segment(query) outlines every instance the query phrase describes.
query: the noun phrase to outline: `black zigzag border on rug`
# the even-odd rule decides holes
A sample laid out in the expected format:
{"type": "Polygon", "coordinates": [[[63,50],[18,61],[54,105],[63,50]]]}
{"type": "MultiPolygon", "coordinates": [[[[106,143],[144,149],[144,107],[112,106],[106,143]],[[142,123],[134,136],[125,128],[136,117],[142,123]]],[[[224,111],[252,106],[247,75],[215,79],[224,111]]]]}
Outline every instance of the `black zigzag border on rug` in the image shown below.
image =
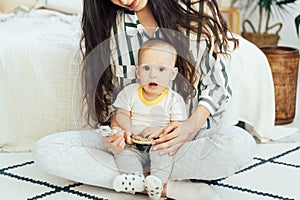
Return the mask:
{"type": "Polygon", "coordinates": [[[268,162],[275,164],[282,165],[295,168],[300,168],[300,165],[299,165],[288,163],[277,161],[271,160],[267,160],[260,158],[256,158],[258,157],[254,158],[254,159],[259,160],[263,162],[267,161],[268,162]]]}
{"type": "MultiPolygon", "coordinates": [[[[246,188],[241,187],[223,183],[221,183],[222,181],[227,179],[227,176],[226,178],[222,178],[217,180],[210,180],[212,181],[206,180],[191,180],[194,182],[201,182],[208,183],[208,184],[220,187],[228,188],[234,190],[236,190],[253,194],[260,196],[270,197],[275,199],[286,200],[295,200],[294,198],[279,196],[279,195],[263,192],[257,191],[246,188]]],[[[252,170],[252,169],[265,164],[267,163],[271,163],[275,164],[288,166],[290,167],[299,168],[300,166],[298,165],[287,163],[276,161],[275,160],[294,152],[298,151],[300,149],[300,145],[289,150],[287,150],[282,153],[272,157],[268,159],[264,159],[256,157],[252,158],[261,162],[256,163],[245,168],[235,173],[236,174],[244,173],[246,171],[252,170]]]]}
{"type": "MultiPolygon", "coordinates": [[[[259,157],[254,157],[253,159],[261,161],[258,163],[256,163],[245,168],[235,173],[236,174],[242,173],[251,169],[258,166],[268,163],[268,162],[280,164],[284,164],[283,162],[273,161],[276,159],[278,159],[284,156],[297,151],[300,149],[300,146],[298,146],[294,148],[286,151],[280,154],[267,159],[257,158],[259,157]]],[[[285,163],[285,164],[286,165],[290,165],[293,166],[290,164],[285,163]]],[[[295,165],[296,168],[298,168],[298,165],[295,165]]]]}
{"type": "Polygon", "coordinates": [[[25,177],[8,172],[8,170],[10,170],[34,164],[34,161],[30,161],[14,165],[0,169],[0,175],[3,175],[12,178],[22,181],[37,185],[44,186],[50,189],[55,189],[41,194],[37,195],[33,197],[28,197],[27,200],[36,200],[44,198],[60,192],[64,192],[80,196],[80,197],[84,197],[88,199],[99,200],[108,200],[108,199],[95,196],[72,189],[73,188],[83,185],[82,183],[75,183],[65,186],[58,186],[44,181],[36,180],[31,178],[25,177]]]}
{"type": "Polygon", "coordinates": [[[223,187],[227,188],[240,191],[243,192],[245,192],[253,194],[260,196],[269,197],[276,199],[283,200],[296,200],[293,198],[285,197],[274,194],[272,194],[270,193],[257,191],[246,188],[241,187],[227,184],[223,183],[217,183],[216,187],[217,186],[223,187]]]}

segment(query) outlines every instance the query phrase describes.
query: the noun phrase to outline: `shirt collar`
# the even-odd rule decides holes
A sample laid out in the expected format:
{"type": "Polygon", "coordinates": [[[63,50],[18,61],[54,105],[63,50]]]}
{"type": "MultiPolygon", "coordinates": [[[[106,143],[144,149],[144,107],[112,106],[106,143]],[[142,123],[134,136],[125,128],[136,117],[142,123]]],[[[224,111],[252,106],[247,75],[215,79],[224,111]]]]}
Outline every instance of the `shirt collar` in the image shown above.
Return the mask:
{"type": "MultiPolygon", "coordinates": [[[[124,25],[126,33],[129,36],[136,36],[139,32],[141,35],[145,35],[148,37],[149,37],[145,29],[142,24],[140,24],[139,20],[135,12],[128,9],[124,9],[124,25]]],[[[157,27],[155,32],[156,32],[160,29],[157,27]]]]}
{"type": "Polygon", "coordinates": [[[143,30],[137,16],[135,12],[127,9],[124,9],[124,25],[126,33],[129,36],[136,36],[140,31],[140,34],[143,30]]]}

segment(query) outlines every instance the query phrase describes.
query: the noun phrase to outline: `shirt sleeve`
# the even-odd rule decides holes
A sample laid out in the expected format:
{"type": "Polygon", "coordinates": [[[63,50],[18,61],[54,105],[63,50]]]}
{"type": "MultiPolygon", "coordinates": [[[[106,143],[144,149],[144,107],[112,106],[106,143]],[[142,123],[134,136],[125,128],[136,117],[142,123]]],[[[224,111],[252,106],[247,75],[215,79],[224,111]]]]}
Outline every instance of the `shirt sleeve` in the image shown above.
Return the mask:
{"type": "Polygon", "coordinates": [[[119,108],[123,109],[127,111],[131,111],[132,106],[131,105],[132,94],[135,88],[135,86],[133,85],[128,85],[119,92],[117,96],[115,102],[114,100],[113,107],[115,109],[119,109],[119,108]]]}
{"type": "MultiPolygon", "coordinates": [[[[207,30],[210,37],[208,35],[194,34],[190,34],[189,36],[191,44],[191,52],[194,57],[197,68],[199,72],[198,82],[195,86],[197,90],[197,94],[198,105],[202,105],[206,107],[210,112],[210,116],[215,122],[219,123],[222,117],[226,107],[226,105],[230,98],[232,94],[230,86],[229,76],[227,70],[230,62],[230,55],[216,52],[221,52],[221,47],[224,53],[225,48],[220,45],[220,41],[215,41],[214,33],[208,28],[207,30]]],[[[197,1],[197,3],[193,3],[192,6],[195,9],[202,9],[205,14],[213,17],[217,22],[221,19],[212,16],[216,10],[213,11],[208,5],[208,1],[197,1]]],[[[195,2],[194,0],[191,2],[195,2]]]]}
{"type": "Polygon", "coordinates": [[[232,94],[230,87],[229,74],[228,76],[227,68],[229,64],[229,56],[224,54],[219,53],[217,54],[212,50],[202,55],[204,56],[200,64],[200,71],[201,77],[198,86],[198,93],[199,91],[198,100],[198,104],[206,107],[210,112],[212,117],[218,121],[218,118],[221,118],[225,110],[228,101],[232,94]]]}

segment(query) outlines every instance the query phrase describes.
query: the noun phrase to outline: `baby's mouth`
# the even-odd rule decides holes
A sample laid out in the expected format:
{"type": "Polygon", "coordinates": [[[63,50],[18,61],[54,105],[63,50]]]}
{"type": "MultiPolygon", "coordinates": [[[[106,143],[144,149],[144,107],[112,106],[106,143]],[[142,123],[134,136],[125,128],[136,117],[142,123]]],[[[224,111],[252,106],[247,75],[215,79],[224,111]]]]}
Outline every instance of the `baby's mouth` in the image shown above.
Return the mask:
{"type": "Polygon", "coordinates": [[[150,82],[149,85],[151,87],[157,86],[159,84],[152,82],[150,82]]]}

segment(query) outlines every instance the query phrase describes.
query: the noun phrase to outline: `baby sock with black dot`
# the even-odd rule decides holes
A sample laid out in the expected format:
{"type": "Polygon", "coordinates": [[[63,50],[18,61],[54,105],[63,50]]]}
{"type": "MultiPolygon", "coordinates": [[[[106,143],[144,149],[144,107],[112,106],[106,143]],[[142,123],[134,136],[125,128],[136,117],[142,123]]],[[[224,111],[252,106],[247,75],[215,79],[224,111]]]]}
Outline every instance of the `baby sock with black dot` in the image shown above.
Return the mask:
{"type": "Polygon", "coordinates": [[[163,187],[162,181],[157,177],[152,175],[150,175],[146,177],[145,182],[145,188],[147,192],[149,197],[154,200],[158,200],[160,199],[163,187]]]}
{"type": "Polygon", "coordinates": [[[135,192],[140,192],[144,191],[145,187],[145,180],[143,175],[137,174],[121,174],[123,175],[119,175],[114,179],[113,184],[113,189],[118,192],[124,192],[128,193],[135,194],[135,192]]]}

